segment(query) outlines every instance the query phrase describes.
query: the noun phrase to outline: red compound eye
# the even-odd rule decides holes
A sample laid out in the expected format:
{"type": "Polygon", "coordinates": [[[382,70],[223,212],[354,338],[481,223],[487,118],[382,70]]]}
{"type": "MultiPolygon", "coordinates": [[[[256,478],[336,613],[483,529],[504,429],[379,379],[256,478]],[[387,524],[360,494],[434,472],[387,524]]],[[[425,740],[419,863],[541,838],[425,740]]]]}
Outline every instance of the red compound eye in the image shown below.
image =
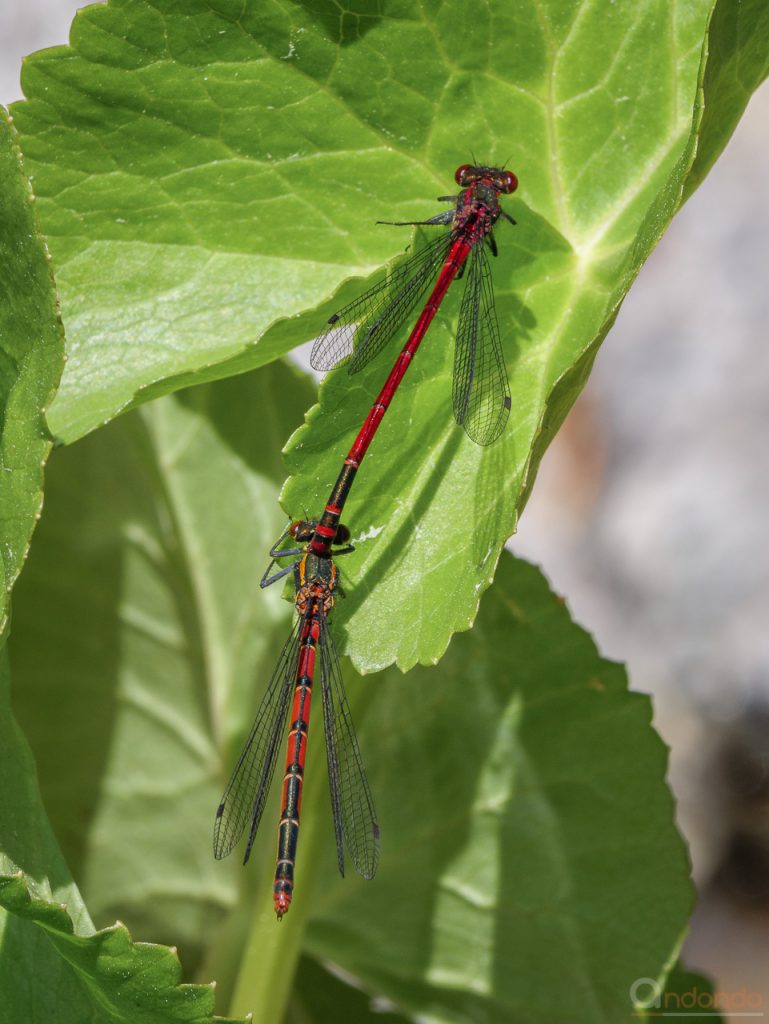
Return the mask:
{"type": "Polygon", "coordinates": [[[516,176],[513,172],[508,171],[501,174],[501,190],[507,194],[514,192],[518,186],[518,180],[516,176]]]}
{"type": "Polygon", "coordinates": [[[472,165],[466,164],[460,166],[455,173],[455,180],[457,184],[461,186],[466,184],[465,180],[475,169],[472,165]]]}

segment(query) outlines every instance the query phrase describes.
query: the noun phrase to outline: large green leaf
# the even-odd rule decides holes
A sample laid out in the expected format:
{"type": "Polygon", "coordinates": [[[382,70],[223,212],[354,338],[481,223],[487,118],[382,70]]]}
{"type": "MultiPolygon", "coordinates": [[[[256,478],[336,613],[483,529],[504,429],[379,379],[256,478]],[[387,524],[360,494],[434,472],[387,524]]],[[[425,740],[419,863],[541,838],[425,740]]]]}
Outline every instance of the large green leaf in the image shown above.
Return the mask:
{"type": "MultiPolygon", "coordinates": [[[[453,168],[473,151],[489,159],[513,158],[527,206],[565,236],[573,250],[574,274],[558,282],[563,263],[542,268],[549,280],[531,304],[521,288],[519,298],[538,316],[533,341],[555,351],[564,332],[592,341],[596,316],[584,323],[574,297],[608,282],[622,294],[637,267],[623,268],[623,257],[645,211],[664,187],[692,125],[697,69],[711,0],[685,0],[672,9],[654,0],[612,5],[573,0],[518,3],[513,17],[504,0],[486,0],[468,20],[463,4],[360,3],[346,15],[307,4],[192,0],[184,5],[116,0],[78,13],[69,44],[28,58],[22,79],[28,101],[14,107],[54,256],[69,341],[70,363],[50,421],[59,437],[72,440],[135,401],[190,381],[190,374],[226,375],[263,362],[316,332],[320,319],[310,316],[279,326],[256,348],[253,343],[276,321],[317,305],[350,275],[368,273],[403,246],[397,233],[374,226],[375,219],[421,215],[436,189],[444,193],[453,168]],[[539,317],[545,291],[562,314],[539,317]]],[[[507,321],[508,357],[512,363],[515,321],[507,321]]],[[[767,40],[760,24],[751,44],[757,52],[767,40]]],[[[743,17],[744,35],[758,15],[753,6],[743,17]]],[[[729,0],[722,5],[726,21],[738,6],[729,0]]]]}
{"type": "MultiPolygon", "coordinates": [[[[637,977],[661,977],[679,946],[692,900],[686,852],[672,822],[672,801],[664,783],[666,751],[651,727],[650,699],[627,691],[623,669],[601,659],[588,635],[574,624],[537,569],[506,556],[472,632],[457,638],[438,669],[418,668],[405,677],[395,670],[363,679],[348,675],[348,691],[358,701],[358,729],[374,792],[382,834],[382,861],[373,883],[351,877],[335,880],[331,829],[312,820],[301,840],[295,905],[277,937],[267,915],[255,914],[231,1012],[257,1009],[256,1020],[280,1020],[281,1014],[265,984],[277,962],[288,963],[299,947],[339,965],[407,1013],[440,1022],[543,1021],[598,1022],[631,1019],[630,985],[637,977]],[[361,687],[366,691],[365,710],[360,707],[361,687]]],[[[320,742],[308,754],[320,766],[320,742]]]]}
{"type": "Polygon", "coordinates": [[[42,503],[43,466],[51,445],[43,413],[58,381],[63,363],[63,340],[57,314],[56,299],[43,240],[39,236],[29,184],[22,169],[15,131],[4,108],[0,108],[0,635],[4,631],[8,613],[8,595],[20,571],[42,503]]]}
{"type": "Polygon", "coordinates": [[[214,995],[210,985],[180,985],[181,966],[174,950],[132,941],[126,929],[120,923],[97,933],[70,876],[44,813],[31,754],[10,710],[7,651],[0,652],[0,819],[3,823],[0,848],[0,1024],[33,1024],[54,1019],[58,1024],[123,1024],[204,1024],[212,1021],[214,995]]]}
{"type": "Polygon", "coordinates": [[[224,376],[268,361],[311,334],[314,317],[253,346],[272,323],[316,305],[350,275],[370,272],[402,246],[398,238],[373,225],[400,205],[415,176],[441,180],[425,163],[424,136],[450,69],[436,52],[428,81],[416,84],[427,68],[409,70],[407,62],[430,36],[430,26],[401,9],[374,15],[370,43],[342,48],[356,60],[340,62],[340,28],[355,43],[355,26],[288,2],[269,5],[229,0],[154,3],[116,0],[80,11],[73,24],[70,45],[36,54],[25,62],[22,85],[29,100],[14,107],[54,258],[68,338],[68,366],[50,421],[55,434],[68,441],[87,432],[135,400],[190,382],[188,371],[224,376]],[[361,62],[388,62],[405,43],[389,94],[381,105],[361,83],[361,62]],[[410,138],[395,153],[386,122],[410,138]]]}
{"type": "Polygon", "coordinates": [[[134,943],[122,924],[85,936],[76,934],[66,905],[35,897],[21,871],[15,875],[0,875],[0,909],[3,941],[2,956],[3,1003],[0,1012],[2,1024],[54,1019],[59,1024],[124,1024],[212,1024],[225,1018],[213,1017],[214,994],[212,985],[180,985],[181,967],[175,950],[147,943],[134,943]]]}
{"type": "MultiPolygon", "coordinates": [[[[57,453],[50,464],[45,516],[15,598],[13,652],[20,716],[39,760],[43,793],[95,922],[125,920],[136,937],[175,941],[185,964],[202,963],[200,977],[217,979],[222,1012],[253,1013],[258,1024],[277,1024],[291,1002],[294,970],[302,953],[333,962],[404,1012],[448,1021],[557,1020],[563,986],[574,992],[574,1021],[616,1020],[635,976],[659,977],[677,948],[691,900],[685,852],[673,824],[663,745],[651,728],[649,698],[628,693],[621,668],[602,660],[535,569],[507,558],[472,633],[458,638],[439,669],[346,679],[384,836],[379,874],[373,882],[336,875],[319,716],[312,724],[295,903],[279,927],[270,906],[278,805],[274,793],[247,870],[236,856],[215,865],[209,844],[213,812],[286,630],[288,605],[258,588],[267,538],[279,529],[274,498],[281,469],[276,450],[255,428],[269,393],[290,396],[272,428],[277,435],[299,417],[309,391],[297,374],[278,366],[164,399],[57,453]]],[[[334,611],[333,630],[341,641],[353,591],[334,611]]],[[[295,1011],[299,1014],[308,988],[300,983],[295,1011]]]]}
{"type": "MultiPolygon", "coordinates": [[[[493,124],[503,123],[510,108],[520,129],[512,164],[520,173],[529,209],[507,202],[519,224],[496,231],[501,252],[494,268],[500,323],[508,335],[513,407],[506,432],[490,450],[479,450],[453,425],[449,412],[455,319],[452,314],[433,325],[355,484],[346,516],[360,541],[347,569],[355,584],[347,612],[348,652],[360,670],[378,669],[394,661],[404,669],[439,659],[454,631],[468,628],[477,612],[479,597],[492,579],[503,543],[513,532],[533,483],[539,460],[582,387],[601,343],[631,282],[678,207],[698,141],[702,106],[697,74],[716,76],[721,54],[716,44],[739,5],[729,2],[719,5],[711,63],[699,65],[699,45],[707,10],[694,4],[537,5],[538,40],[516,75],[526,80],[526,89],[509,98],[489,72],[483,75],[484,109],[493,124]],[[372,615],[369,594],[376,592],[377,615],[372,615]]],[[[343,369],[327,378],[319,404],[287,448],[293,475],[282,495],[285,508],[322,508],[344,455],[382,382],[381,359],[351,387],[343,369]]],[[[739,42],[732,40],[729,59],[735,61],[747,44],[752,58],[769,53],[769,24],[757,8],[743,10],[739,42]],[[750,44],[741,41],[750,24],[755,37],[750,44]]],[[[726,139],[711,129],[704,143],[712,160],[726,139]]],[[[720,92],[711,80],[709,95],[720,92]]]]}
{"type": "MultiPolygon", "coordinates": [[[[520,226],[501,225],[495,273],[498,308],[512,382],[513,410],[506,432],[490,453],[475,450],[450,421],[449,395],[456,296],[451,296],[394,403],[354,491],[350,511],[360,548],[349,564],[356,594],[348,610],[349,652],[361,669],[436,661],[455,630],[467,628],[530,491],[541,455],[574,400],[631,282],[680,203],[719,152],[766,63],[769,28],[760,4],[721,0],[708,35],[711,0],[609,4],[586,0],[526,0],[512,9],[502,0],[487,0],[468,17],[466,5],[362,0],[348,16],[285,0],[271,4],[115,0],[80,12],[69,45],[28,59],[23,79],[29,100],[15,108],[55,262],[69,341],[69,364],[50,422],[61,439],[75,438],[127,406],[191,382],[241,372],[312,336],[333,306],[355,291],[350,275],[364,275],[407,244],[408,232],[373,222],[430,215],[433,196],[449,190],[452,170],[472,153],[497,162],[509,157],[522,182],[519,197],[507,204],[520,226]],[[703,95],[712,113],[703,130],[699,169],[690,171],[700,137],[703,95]],[[377,589],[377,619],[362,610],[362,599],[377,589]],[[736,103],[723,85],[737,78],[743,89],[736,103]]],[[[292,442],[286,508],[318,513],[361,418],[381,383],[389,360],[383,355],[357,383],[338,373],[322,389],[321,408],[292,442]]]]}

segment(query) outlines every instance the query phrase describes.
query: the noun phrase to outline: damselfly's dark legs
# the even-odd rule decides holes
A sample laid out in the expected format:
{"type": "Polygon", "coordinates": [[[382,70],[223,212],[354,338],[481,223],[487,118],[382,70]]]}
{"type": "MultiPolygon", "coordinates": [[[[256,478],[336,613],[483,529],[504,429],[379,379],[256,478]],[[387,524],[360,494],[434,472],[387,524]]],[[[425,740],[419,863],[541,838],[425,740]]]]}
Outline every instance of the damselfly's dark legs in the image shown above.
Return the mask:
{"type": "MultiPolygon", "coordinates": [[[[318,525],[318,521],[310,520],[297,520],[290,523],[269,551],[271,560],[260,582],[262,588],[270,585],[295,570],[296,563],[291,564],[270,575],[271,570],[276,560],[287,557],[304,555],[318,525]],[[290,537],[303,547],[287,548],[280,547],[284,540],[290,537]]],[[[350,533],[346,526],[339,524],[336,531],[336,536],[333,542],[334,547],[333,556],[338,556],[352,552],[355,548],[349,543],[350,533]]]]}

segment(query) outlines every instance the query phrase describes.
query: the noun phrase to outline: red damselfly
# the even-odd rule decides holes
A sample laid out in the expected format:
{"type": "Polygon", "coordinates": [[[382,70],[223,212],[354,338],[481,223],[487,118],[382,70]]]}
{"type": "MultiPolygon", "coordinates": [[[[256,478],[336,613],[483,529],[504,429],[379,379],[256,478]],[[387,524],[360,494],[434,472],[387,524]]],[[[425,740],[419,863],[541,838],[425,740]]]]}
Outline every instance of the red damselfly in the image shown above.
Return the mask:
{"type": "MultiPolygon", "coordinates": [[[[270,551],[272,560],[261,581],[263,587],[293,572],[297,618],[280,656],[248,738],[217,809],[213,838],[215,858],[221,859],[230,853],[249,825],[244,864],[248,861],[271,784],[293,694],[283,787],[276,871],[273,890],[275,912],[280,921],[291,904],[312,691],[319,663],[330,793],[339,869],[343,876],[345,846],[358,872],[369,880],[376,872],[379,853],[379,830],[344,688],[338,658],[327,621],[339,588],[338,571],[330,555],[315,555],[308,547],[318,523],[312,521],[292,522],[270,551]],[[269,576],[275,561],[287,557],[298,559],[269,576]],[[279,548],[287,536],[305,546],[285,549],[279,548]]],[[[334,556],[352,551],[346,526],[338,525],[334,556]]]]}
{"type": "Polygon", "coordinates": [[[455,418],[474,442],[487,446],[501,435],[509,415],[511,401],[495,309],[487,250],[498,254],[492,228],[501,216],[514,225],[514,219],[499,206],[499,195],[512,193],[518,185],[516,175],[505,169],[465,164],[456,169],[455,180],[462,190],[457,196],[441,196],[438,200],[454,202],[455,208],[422,221],[385,223],[404,225],[450,225],[449,231],[425,245],[389,273],[382,281],[330,318],[324,331],[315,341],[310,361],[315,369],[327,370],[347,362],[350,374],[360,369],[382,350],[426,291],[437,271],[437,280],[418,319],[353,444],[318,525],[310,548],[317,554],[327,553],[335,535],[345,502],[361,462],[425,334],[454,278],[465,274],[466,282],[460,308],[455,348],[452,398],[455,418]]]}

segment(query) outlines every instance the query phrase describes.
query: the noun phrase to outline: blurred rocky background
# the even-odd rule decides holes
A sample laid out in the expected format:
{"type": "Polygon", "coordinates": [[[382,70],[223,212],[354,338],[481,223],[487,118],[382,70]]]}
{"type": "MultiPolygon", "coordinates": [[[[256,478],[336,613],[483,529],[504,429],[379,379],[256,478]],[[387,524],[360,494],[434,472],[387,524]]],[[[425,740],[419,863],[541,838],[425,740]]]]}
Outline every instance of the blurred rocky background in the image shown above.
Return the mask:
{"type": "MultiPolygon", "coordinates": [[[[699,901],[684,953],[688,965],[713,974],[718,991],[760,993],[769,1016],[769,467],[769,95],[766,88],[756,95],[727,149],[699,191],[682,210],[644,268],[600,354],[588,386],[547,455],[512,550],[541,564],[557,590],[566,596],[574,616],[594,634],[604,654],[628,663],[633,687],[654,694],[657,727],[671,747],[670,779],[678,799],[680,826],[690,844],[699,901]]],[[[77,4],[64,0],[0,0],[0,103],[20,99],[19,68],[23,54],[65,42],[77,4]]],[[[639,807],[638,828],[643,829],[644,808],[639,807]]]]}

